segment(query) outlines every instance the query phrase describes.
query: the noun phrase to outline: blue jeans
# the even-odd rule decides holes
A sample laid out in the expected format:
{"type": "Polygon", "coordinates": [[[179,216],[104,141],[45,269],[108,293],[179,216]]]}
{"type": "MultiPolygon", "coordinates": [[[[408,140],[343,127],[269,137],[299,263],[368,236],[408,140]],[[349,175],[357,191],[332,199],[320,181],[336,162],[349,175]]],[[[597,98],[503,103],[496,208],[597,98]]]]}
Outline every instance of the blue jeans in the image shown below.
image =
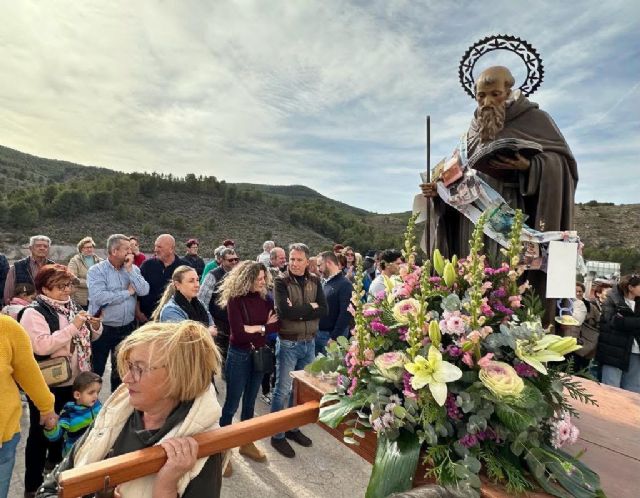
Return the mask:
{"type": "Polygon", "coordinates": [[[250,351],[237,348],[233,346],[229,346],[225,366],[226,394],[225,400],[220,421],[220,426],[225,426],[230,425],[242,398],[241,421],[253,418],[256,398],[262,382],[263,373],[254,371],[253,364],[250,351]]]}
{"type": "MultiPolygon", "coordinates": [[[[291,341],[278,337],[276,344],[276,384],[272,399],[271,412],[282,410],[285,406],[289,407],[293,406],[293,399],[292,386],[293,380],[289,374],[293,371],[303,369],[306,365],[312,362],[315,357],[315,339],[303,341],[291,341]]],[[[282,439],[285,437],[284,433],[278,433],[273,436],[274,439],[282,439]]]]}
{"type": "Polygon", "coordinates": [[[7,498],[15,461],[16,450],[20,439],[20,433],[18,432],[8,441],[4,442],[0,448],[0,498],[7,498]]]}
{"type": "Polygon", "coordinates": [[[326,354],[326,347],[328,343],[331,338],[330,335],[330,331],[318,330],[315,337],[315,352],[316,356],[319,354],[326,354]]]}
{"type": "Polygon", "coordinates": [[[640,354],[630,354],[630,358],[628,370],[626,372],[616,367],[606,364],[602,366],[602,383],[634,392],[640,393],[640,354]]]}

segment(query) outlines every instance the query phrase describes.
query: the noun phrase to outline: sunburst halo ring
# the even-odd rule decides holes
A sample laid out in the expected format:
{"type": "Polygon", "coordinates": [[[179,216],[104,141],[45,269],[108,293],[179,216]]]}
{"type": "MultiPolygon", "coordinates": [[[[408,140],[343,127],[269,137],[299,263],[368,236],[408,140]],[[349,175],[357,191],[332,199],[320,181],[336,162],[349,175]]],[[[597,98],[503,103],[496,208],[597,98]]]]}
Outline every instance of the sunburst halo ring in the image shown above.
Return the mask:
{"type": "Polygon", "coordinates": [[[541,84],[544,76],[543,60],[533,46],[517,37],[509,35],[493,35],[480,40],[466,50],[459,64],[459,77],[461,85],[468,95],[475,99],[475,81],[473,75],[473,71],[477,62],[483,55],[496,50],[506,50],[514,53],[520,57],[527,69],[527,77],[519,88],[526,97],[533,94],[541,84]]]}

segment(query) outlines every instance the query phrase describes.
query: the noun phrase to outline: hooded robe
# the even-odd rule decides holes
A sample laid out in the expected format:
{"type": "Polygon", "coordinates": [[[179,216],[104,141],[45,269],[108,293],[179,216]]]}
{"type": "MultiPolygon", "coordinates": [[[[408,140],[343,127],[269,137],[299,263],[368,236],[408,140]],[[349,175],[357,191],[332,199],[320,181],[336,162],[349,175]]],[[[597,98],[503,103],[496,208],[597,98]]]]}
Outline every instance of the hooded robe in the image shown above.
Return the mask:
{"type": "MultiPolygon", "coordinates": [[[[506,178],[500,180],[479,172],[477,174],[501,195],[513,209],[521,209],[527,216],[525,223],[536,230],[545,231],[557,231],[572,230],[574,221],[574,197],[578,179],[577,165],[573,155],[563,136],[550,116],[520,93],[511,103],[507,103],[504,128],[497,134],[496,139],[511,138],[530,140],[539,143],[544,151],[530,158],[530,168],[524,171],[499,172],[506,178]]],[[[456,254],[465,258],[469,252],[469,242],[475,225],[458,211],[436,198],[434,202],[434,214],[432,221],[432,241],[447,259],[456,254]]],[[[467,133],[467,157],[471,157],[481,143],[476,110],[467,133]]],[[[487,244],[487,253],[497,256],[497,245],[492,241],[487,244]]]]}
{"type": "MultiPolygon", "coordinates": [[[[512,209],[521,209],[526,216],[525,223],[538,231],[557,231],[574,230],[574,199],[578,178],[577,165],[571,150],[552,118],[518,91],[513,101],[507,103],[504,126],[495,139],[516,138],[538,142],[544,150],[530,159],[530,168],[525,171],[499,171],[504,179],[497,179],[482,173],[476,173],[505,199],[512,209]]],[[[439,199],[434,198],[434,215],[431,220],[432,242],[441,252],[445,258],[451,258],[454,254],[461,258],[468,256],[474,224],[462,214],[439,199]]],[[[466,136],[467,157],[471,157],[481,144],[476,110],[466,136]]],[[[528,271],[525,276],[536,292],[541,298],[546,295],[546,273],[539,271],[528,271]]],[[[485,236],[485,252],[491,260],[497,258],[499,246],[496,242],[485,236]]],[[[554,312],[555,300],[546,300],[543,321],[544,325],[551,323],[554,312]]]]}

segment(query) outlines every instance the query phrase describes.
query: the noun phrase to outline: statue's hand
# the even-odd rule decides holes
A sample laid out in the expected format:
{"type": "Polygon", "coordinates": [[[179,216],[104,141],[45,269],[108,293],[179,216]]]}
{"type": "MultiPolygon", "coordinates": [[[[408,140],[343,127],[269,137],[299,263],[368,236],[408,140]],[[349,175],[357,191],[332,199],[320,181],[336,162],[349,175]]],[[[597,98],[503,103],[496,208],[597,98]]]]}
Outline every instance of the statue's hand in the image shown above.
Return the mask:
{"type": "Polygon", "coordinates": [[[435,182],[430,182],[432,183],[426,183],[420,184],[420,187],[424,196],[428,198],[433,198],[438,196],[436,184],[435,182]]]}
{"type": "Polygon", "coordinates": [[[515,158],[510,158],[502,156],[496,156],[499,158],[490,161],[489,163],[491,167],[497,169],[510,170],[525,171],[530,168],[530,160],[521,155],[522,154],[517,153],[515,158]]]}

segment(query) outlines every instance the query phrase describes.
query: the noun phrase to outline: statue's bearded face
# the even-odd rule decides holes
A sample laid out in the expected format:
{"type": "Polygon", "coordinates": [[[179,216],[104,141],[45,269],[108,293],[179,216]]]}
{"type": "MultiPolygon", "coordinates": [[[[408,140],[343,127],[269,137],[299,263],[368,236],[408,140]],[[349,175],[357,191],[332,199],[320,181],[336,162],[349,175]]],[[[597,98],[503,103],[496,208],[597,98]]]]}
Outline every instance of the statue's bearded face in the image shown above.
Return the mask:
{"type": "Polygon", "coordinates": [[[478,81],[476,91],[476,100],[478,104],[477,120],[479,128],[479,132],[482,142],[494,140],[499,132],[503,129],[505,120],[506,102],[510,92],[504,78],[497,77],[488,81],[481,79],[478,81]]]}

